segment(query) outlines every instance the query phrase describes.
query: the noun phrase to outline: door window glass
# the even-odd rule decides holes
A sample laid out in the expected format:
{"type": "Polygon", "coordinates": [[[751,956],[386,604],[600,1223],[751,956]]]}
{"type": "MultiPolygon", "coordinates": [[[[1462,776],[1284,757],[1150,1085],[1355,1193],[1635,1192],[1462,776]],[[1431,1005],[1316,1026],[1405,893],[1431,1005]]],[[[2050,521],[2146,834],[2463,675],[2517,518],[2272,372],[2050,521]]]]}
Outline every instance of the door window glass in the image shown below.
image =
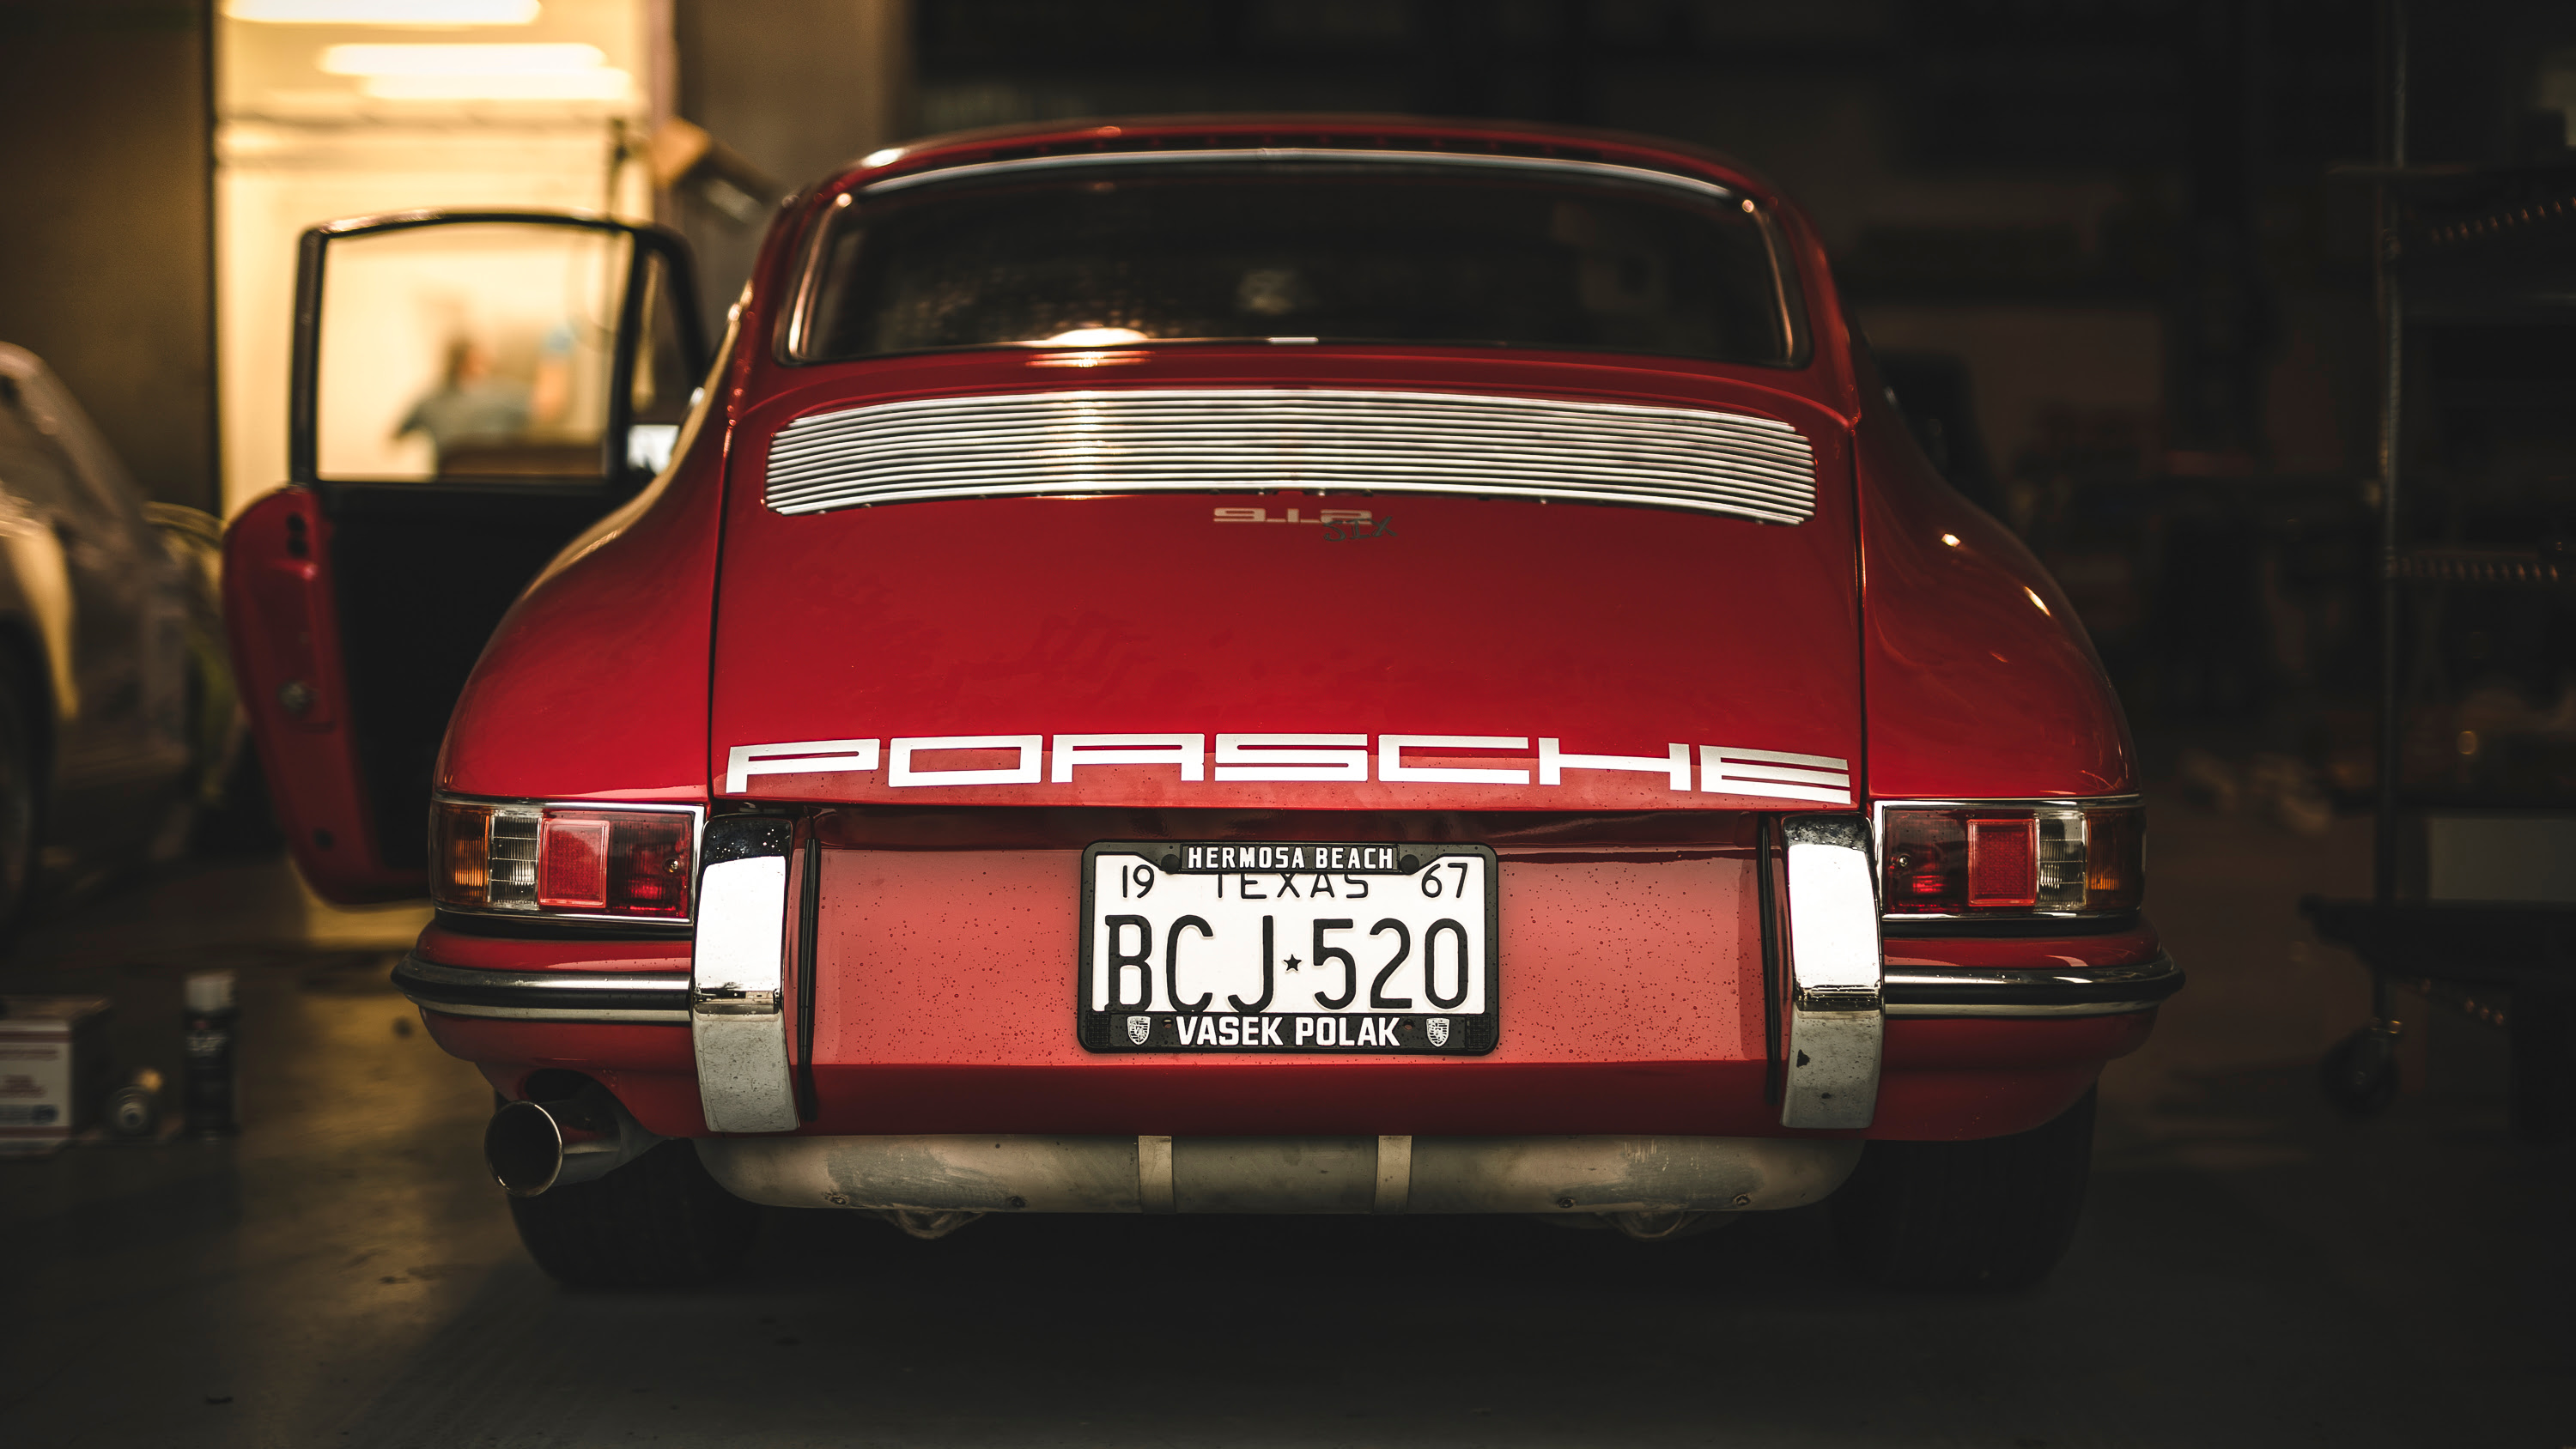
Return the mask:
{"type": "Polygon", "coordinates": [[[631,429],[626,447],[629,470],[650,476],[665,467],[699,381],[691,362],[679,312],[682,297],[674,290],[668,261],[657,252],[644,258],[642,321],[630,386],[631,429]]]}
{"type": "Polygon", "coordinates": [[[599,478],[614,344],[631,244],[621,233],[574,226],[494,223],[384,232],[334,240],[327,253],[318,353],[317,466],[325,479],[599,478]]]}

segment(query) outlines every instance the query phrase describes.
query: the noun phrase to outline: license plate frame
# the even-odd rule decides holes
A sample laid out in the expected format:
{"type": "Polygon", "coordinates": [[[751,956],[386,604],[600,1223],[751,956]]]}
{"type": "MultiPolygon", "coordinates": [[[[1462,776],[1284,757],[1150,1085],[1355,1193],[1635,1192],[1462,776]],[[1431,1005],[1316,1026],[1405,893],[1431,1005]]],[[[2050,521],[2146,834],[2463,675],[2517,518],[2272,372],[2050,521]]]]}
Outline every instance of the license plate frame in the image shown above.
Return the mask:
{"type": "MultiPolygon", "coordinates": [[[[1471,842],[1112,840],[1086,846],[1080,864],[1076,1037],[1085,1050],[1104,1055],[1299,1055],[1387,1057],[1486,1055],[1499,1044],[1499,863],[1492,848],[1471,842]],[[1240,996],[1204,991],[1205,1010],[1176,1011],[1157,984],[1145,983],[1144,1010],[1109,1000],[1100,962],[1103,857],[1134,856],[1155,870],[1157,883],[1177,877],[1359,876],[1373,887],[1401,885],[1426,899],[1452,899],[1446,881],[1478,882],[1479,940],[1461,939],[1459,958],[1474,974],[1474,987],[1461,975],[1461,1010],[1444,1009],[1413,989],[1407,1009],[1367,1009],[1370,999],[1399,1000],[1376,990],[1370,973],[1386,969],[1384,945],[1362,946],[1373,939],[1363,907],[1337,905],[1355,922],[1340,944],[1367,963],[1352,965],[1341,1010],[1277,1011],[1232,1011],[1240,996]],[[1193,864],[1212,860],[1298,861],[1290,867],[1193,864]],[[1442,897],[1426,896],[1423,879],[1438,872],[1442,897]],[[1148,1024],[1140,1036],[1132,1022],[1141,1016],[1148,1024]],[[1341,863],[1318,873],[1313,862],[1341,863]],[[1301,1032],[1299,1019],[1317,1024],[1301,1032]]],[[[1281,955],[1304,956],[1319,909],[1298,912],[1281,955]]],[[[1122,956],[1115,990],[1124,993],[1139,962],[1122,956]]],[[[1162,936],[1149,920],[1144,947],[1158,962],[1162,936]]],[[[1424,937],[1409,924],[1402,941],[1408,950],[1424,950],[1424,937]]],[[[1408,972],[1416,989],[1428,978],[1408,972]]]]}

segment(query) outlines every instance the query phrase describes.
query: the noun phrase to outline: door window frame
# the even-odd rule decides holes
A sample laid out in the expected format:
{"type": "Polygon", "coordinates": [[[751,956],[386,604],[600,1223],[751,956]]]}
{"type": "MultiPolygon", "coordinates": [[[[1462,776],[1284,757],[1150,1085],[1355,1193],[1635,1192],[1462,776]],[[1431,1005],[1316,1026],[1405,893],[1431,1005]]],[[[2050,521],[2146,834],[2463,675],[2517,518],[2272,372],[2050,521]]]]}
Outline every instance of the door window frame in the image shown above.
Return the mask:
{"type": "Polygon", "coordinates": [[[493,209],[429,209],[342,219],[307,228],[299,240],[289,400],[289,483],[318,490],[362,486],[456,492],[492,490],[603,493],[612,498],[633,492],[644,480],[634,476],[627,462],[628,434],[633,424],[632,382],[643,339],[650,258],[660,258],[668,290],[667,306],[692,374],[703,372],[708,350],[696,299],[694,268],[686,241],[666,227],[599,216],[535,210],[493,209]],[[528,225],[572,228],[625,236],[631,247],[614,340],[597,479],[328,479],[319,475],[318,460],[320,340],[330,246],[337,242],[396,232],[460,225],[528,225]]]}

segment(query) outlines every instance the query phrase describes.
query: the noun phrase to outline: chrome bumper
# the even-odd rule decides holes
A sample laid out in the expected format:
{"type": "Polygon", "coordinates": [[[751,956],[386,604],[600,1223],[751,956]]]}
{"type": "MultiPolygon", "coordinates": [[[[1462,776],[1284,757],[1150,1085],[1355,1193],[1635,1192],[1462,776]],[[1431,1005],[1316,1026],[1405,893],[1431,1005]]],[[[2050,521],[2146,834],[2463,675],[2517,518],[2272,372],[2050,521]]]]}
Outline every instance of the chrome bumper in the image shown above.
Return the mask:
{"type": "Polygon", "coordinates": [[[686,973],[512,972],[445,966],[408,954],[392,971],[392,982],[403,995],[423,1009],[451,1016],[551,1022],[585,1022],[689,1026],[690,976],[686,973]]]}
{"type": "Polygon", "coordinates": [[[2113,1015],[2152,1010],[2183,987],[2185,976],[2170,955],[2161,953],[2146,963],[2100,966],[2065,964],[2043,968],[1890,967],[1884,972],[1884,1014],[1901,1018],[1977,1017],[1992,1018],[2053,1018],[2113,1015]]]}
{"type": "Polygon", "coordinates": [[[792,835],[786,820],[744,815],[709,822],[703,838],[706,863],[698,885],[698,917],[690,971],[669,973],[507,972],[450,967],[408,956],[393,970],[394,985],[422,1009],[457,1016],[570,1023],[583,1022],[685,1026],[691,1033],[703,1112],[709,1131],[781,1133],[800,1124],[789,1061],[785,936],[792,835]]]}
{"type": "MultiPolygon", "coordinates": [[[[2184,973],[2168,954],[2129,965],[1999,969],[1896,967],[1885,970],[1882,989],[1883,1013],[1890,1018],[2050,1018],[2113,1015],[2152,1010],[2184,985],[2184,973]]],[[[444,966],[407,955],[393,971],[392,982],[408,999],[425,1009],[453,1016],[538,1021],[690,1025],[690,975],[682,973],[509,972],[444,966]]]]}
{"type": "Polygon", "coordinates": [[[699,1138],[698,1155],[718,1181],[736,1195],[761,1204],[900,1212],[1582,1214],[1762,1211],[1820,1201],[1843,1183],[1863,1150],[1857,1139],[1756,1139],[1701,1137],[1418,1137],[1224,1138],[981,1136],[699,1138]]]}

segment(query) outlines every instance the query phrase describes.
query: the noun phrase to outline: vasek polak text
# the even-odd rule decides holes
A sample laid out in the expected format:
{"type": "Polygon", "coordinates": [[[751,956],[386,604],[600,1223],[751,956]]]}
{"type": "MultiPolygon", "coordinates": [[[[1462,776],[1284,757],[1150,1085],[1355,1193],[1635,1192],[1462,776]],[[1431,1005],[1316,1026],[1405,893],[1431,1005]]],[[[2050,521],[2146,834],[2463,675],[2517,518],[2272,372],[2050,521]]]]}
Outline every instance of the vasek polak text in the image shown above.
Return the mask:
{"type": "Polygon", "coordinates": [[[1171,1019],[1172,1033],[1180,1046],[1193,1047],[1398,1049],[1418,1044],[1400,1039],[1400,1018],[1368,1016],[1243,1016],[1210,1013],[1194,1015],[1182,1014],[1171,1019]]]}

